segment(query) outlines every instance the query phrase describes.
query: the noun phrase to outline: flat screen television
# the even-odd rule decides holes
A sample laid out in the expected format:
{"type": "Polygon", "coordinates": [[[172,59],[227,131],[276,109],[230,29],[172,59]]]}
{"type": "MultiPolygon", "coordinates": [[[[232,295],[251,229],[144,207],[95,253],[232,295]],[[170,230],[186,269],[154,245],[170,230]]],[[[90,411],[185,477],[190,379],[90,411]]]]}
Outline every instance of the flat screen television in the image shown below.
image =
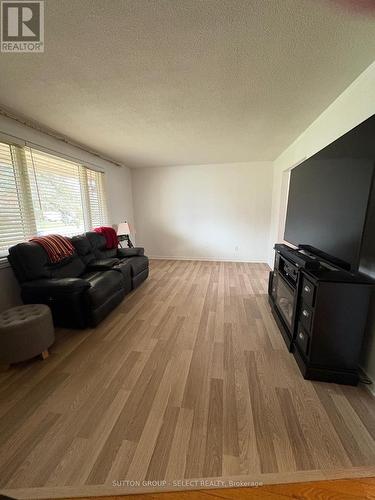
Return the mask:
{"type": "Polygon", "coordinates": [[[369,209],[374,207],[375,190],[373,186],[375,158],[375,114],[373,116],[325,148],[296,167],[291,171],[284,240],[296,246],[306,246],[326,257],[333,262],[355,271],[360,268],[361,255],[363,244],[370,253],[374,248],[375,227],[366,227],[367,223],[374,222],[374,215],[369,213],[369,209]],[[372,242],[364,242],[365,238],[370,238],[372,242]]]}

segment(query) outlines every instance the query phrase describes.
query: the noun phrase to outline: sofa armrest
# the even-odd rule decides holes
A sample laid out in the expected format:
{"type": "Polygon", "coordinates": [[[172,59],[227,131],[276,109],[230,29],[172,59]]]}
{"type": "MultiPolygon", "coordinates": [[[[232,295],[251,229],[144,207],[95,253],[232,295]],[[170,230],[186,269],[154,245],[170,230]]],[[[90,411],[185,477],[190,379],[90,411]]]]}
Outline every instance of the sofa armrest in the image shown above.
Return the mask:
{"type": "Polygon", "coordinates": [[[140,247],[134,247],[130,248],[119,248],[117,253],[118,257],[123,258],[135,256],[143,256],[144,254],[144,248],[140,247]]]}
{"type": "Polygon", "coordinates": [[[22,290],[29,293],[45,293],[53,295],[55,293],[73,293],[83,291],[91,286],[88,280],[77,278],[62,278],[60,279],[46,279],[36,280],[28,282],[22,284],[22,290]]]}

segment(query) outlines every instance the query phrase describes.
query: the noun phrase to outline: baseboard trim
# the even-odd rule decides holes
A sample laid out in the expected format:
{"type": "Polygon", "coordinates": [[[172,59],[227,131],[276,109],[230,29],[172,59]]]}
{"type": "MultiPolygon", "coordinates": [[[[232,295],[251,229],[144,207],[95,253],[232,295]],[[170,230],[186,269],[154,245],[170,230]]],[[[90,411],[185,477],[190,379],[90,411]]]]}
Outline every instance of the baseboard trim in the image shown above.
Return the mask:
{"type": "Polygon", "coordinates": [[[154,260],[162,260],[191,261],[196,261],[219,262],[229,262],[248,263],[265,264],[268,266],[267,260],[254,260],[232,259],[211,258],[203,257],[188,257],[182,256],[184,257],[178,256],[162,256],[148,255],[149,259],[154,260]]]}
{"type": "Polygon", "coordinates": [[[145,493],[152,493],[172,491],[179,491],[224,488],[232,488],[238,486],[232,483],[240,482],[244,487],[248,483],[267,485],[338,479],[350,479],[371,477],[375,476],[375,466],[357,467],[344,469],[320,470],[273,473],[255,473],[251,475],[228,476],[182,480],[178,483],[171,481],[162,486],[162,481],[156,481],[155,485],[146,481],[139,481],[140,485],[128,486],[107,485],[55,486],[3,489],[0,494],[20,499],[45,499],[68,498],[96,496],[107,496],[130,495],[145,493]],[[218,483],[219,481],[225,484],[218,483]]]}

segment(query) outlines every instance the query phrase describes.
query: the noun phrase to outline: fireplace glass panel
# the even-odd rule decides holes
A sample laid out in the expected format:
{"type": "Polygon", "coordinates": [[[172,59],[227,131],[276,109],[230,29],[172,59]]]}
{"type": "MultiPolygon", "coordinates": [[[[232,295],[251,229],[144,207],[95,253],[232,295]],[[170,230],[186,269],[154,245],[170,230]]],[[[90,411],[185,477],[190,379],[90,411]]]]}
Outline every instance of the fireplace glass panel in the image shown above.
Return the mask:
{"type": "Polygon", "coordinates": [[[292,330],[292,324],[294,305],[294,292],[283,280],[279,275],[277,279],[276,279],[274,295],[275,297],[275,301],[279,311],[282,315],[286,323],[290,330],[292,330]]]}

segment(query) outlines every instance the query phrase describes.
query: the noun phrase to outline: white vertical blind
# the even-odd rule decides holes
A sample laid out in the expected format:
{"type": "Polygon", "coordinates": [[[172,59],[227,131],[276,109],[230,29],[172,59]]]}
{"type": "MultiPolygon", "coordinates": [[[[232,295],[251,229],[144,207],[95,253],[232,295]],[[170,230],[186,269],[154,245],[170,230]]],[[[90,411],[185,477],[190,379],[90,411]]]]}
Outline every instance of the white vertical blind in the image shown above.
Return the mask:
{"type": "Polygon", "coordinates": [[[44,235],[54,233],[66,235],[73,235],[107,223],[107,210],[104,183],[104,173],[94,171],[76,163],[27,147],[16,146],[0,143],[0,258],[5,256],[9,247],[19,242],[26,240],[35,235],[44,235]]]}

